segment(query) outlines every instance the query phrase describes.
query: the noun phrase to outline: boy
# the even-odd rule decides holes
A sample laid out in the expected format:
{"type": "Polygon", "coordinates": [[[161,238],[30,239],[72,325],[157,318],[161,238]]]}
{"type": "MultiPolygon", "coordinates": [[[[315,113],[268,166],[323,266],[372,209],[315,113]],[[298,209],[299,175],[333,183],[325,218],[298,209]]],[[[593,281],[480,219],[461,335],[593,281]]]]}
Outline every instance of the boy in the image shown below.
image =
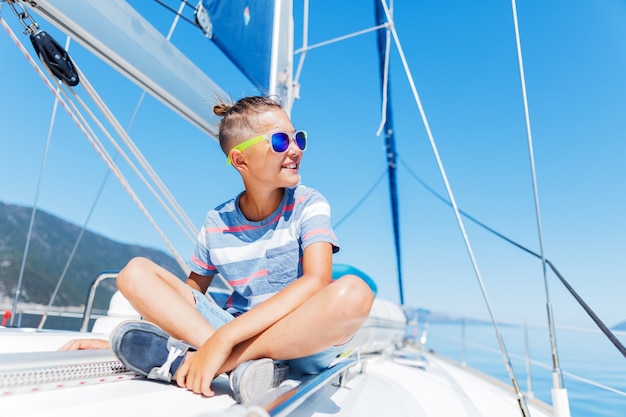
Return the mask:
{"type": "Polygon", "coordinates": [[[313,189],[300,185],[299,169],[307,142],[306,133],[295,129],[280,105],[267,97],[246,97],[231,105],[222,102],[214,107],[214,112],[223,118],[219,126],[219,141],[228,161],[241,175],[246,190],[208,213],[190,263],[191,271],[186,284],[166,270],[146,259],[134,258],[120,273],[117,280],[118,288],[147,322],[129,322],[118,327],[111,336],[111,348],[126,366],[152,379],[167,381],[174,379],[178,385],[207,396],[212,396],[211,381],[219,374],[229,372],[234,394],[238,401],[248,400],[278,384],[284,377],[284,363],[295,374],[317,373],[330,365],[368,316],[374,297],[372,290],[355,272],[332,281],[332,255],[340,249],[330,223],[330,208],[324,197],[313,189]],[[204,294],[216,273],[220,273],[235,290],[223,307],[211,303],[204,294]]]}

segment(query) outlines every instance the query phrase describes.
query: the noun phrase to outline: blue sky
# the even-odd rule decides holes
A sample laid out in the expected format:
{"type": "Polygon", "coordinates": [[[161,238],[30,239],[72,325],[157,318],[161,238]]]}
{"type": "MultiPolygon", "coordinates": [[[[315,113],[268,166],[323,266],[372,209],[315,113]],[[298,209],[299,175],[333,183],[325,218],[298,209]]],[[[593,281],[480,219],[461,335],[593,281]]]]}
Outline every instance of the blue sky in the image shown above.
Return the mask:
{"type": "MultiPolygon", "coordinates": [[[[618,0],[560,2],[518,1],[518,9],[546,255],[609,327],[626,319],[622,296],[626,293],[626,203],[624,191],[626,169],[626,6],[618,0]]],[[[539,247],[511,7],[508,2],[395,1],[395,25],[459,208],[535,252],[539,247]]],[[[375,136],[380,120],[380,100],[375,35],[371,33],[309,52],[301,77],[301,99],[295,103],[292,118],[297,128],[308,130],[311,139],[302,168],[302,182],[321,191],[331,203],[335,222],[351,211],[386,169],[382,137],[375,136]]],[[[444,185],[395,48],[392,48],[392,93],[397,148],[401,161],[398,171],[404,288],[406,304],[468,317],[487,318],[487,312],[452,210],[435,198],[414,179],[414,173],[443,195],[444,185]]],[[[207,210],[240,192],[243,186],[214,141],[184,122],[154,99],[146,97],[129,133],[190,217],[199,227],[207,210]]],[[[32,206],[54,99],[3,31],[0,40],[3,109],[0,113],[0,201],[32,206]]],[[[545,322],[545,292],[540,262],[466,221],[466,228],[497,319],[545,322]]],[[[39,207],[80,225],[84,222],[107,169],[64,112],[55,123],[39,201],[39,207]]],[[[354,264],[377,280],[382,298],[399,300],[387,184],[385,180],[336,230],[342,246],[335,262],[354,264]]],[[[166,249],[165,245],[114,177],[110,177],[88,227],[115,240],[166,249]]],[[[373,5],[366,2],[339,2],[321,0],[311,3],[309,43],[313,44],[374,25],[373,5]]],[[[257,92],[192,26],[181,21],[172,39],[234,98],[257,92]]],[[[74,43],[69,52],[124,125],[128,124],[141,91],[74,43]]],[[[557,324],[590,327],[591,322],[552,274],[547,277],[557,324]]],[[[186,258],[194,246],[135,180],[131,180],[181,255],[186,258]]],[[[166,34],[173,16],[154,2],[132,1],[166,34]]],[[[29,49],[14,16],[4,5],[1,14],[29,49]]],[[[300,46],[301,3],[295,1],[296,47],[300,46]]],[[[38,16],[39,24],[64,44],[65,38],[38,16]]]]}

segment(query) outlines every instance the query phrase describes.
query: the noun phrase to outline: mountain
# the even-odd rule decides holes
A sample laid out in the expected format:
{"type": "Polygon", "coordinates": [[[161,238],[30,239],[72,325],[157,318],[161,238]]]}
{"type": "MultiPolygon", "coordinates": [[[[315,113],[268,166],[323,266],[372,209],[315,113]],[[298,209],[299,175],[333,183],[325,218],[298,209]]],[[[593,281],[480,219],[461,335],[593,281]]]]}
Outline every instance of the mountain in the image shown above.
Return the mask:
{"type": "MultiPolygon", "coordinates": [[[[184,273],[173,257],[161,251],[141,246],[119,243],[92,232],[85,231],[54,302],[53,306],[78,306],[85,303],[89,287],[94,278],[103,271],[118,271],[133,257],[142,256],[152,260],[180,277],[184,277],[184,273]]],[[[43,211],[37,210],[24,271],[20,302],[43,304],[47,305],[79,235],[81,228],[43,211]]],[[[33,208],[7,204],[0,202],[0,294],[13,300],[19,276],[31,216],[33,208]]],[[[108,300],[115,289],[114,280],[105,280],[98,290],[94,307],[99,308],[108,308],[108,300]]]]}
{"type": "Polygon", "coordinates": [[[611,330],[620,331],[626,331],[626,321],[623,321],[612,327],[611,330]]]}

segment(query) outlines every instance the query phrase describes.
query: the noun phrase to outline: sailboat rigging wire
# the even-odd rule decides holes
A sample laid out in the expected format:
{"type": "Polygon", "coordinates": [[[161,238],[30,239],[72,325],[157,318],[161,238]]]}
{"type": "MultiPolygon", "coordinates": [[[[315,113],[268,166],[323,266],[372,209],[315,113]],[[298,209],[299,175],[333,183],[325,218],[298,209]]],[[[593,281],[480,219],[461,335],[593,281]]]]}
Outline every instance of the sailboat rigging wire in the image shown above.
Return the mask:
{"type": "MultiPolygon", "coordinates": [[[[481,351],[492,353],[498,353],[498,349],[492,347],[484,344],[457,337],[445,336],[438,335],[440,338],[447,343],[460,343],[474,348],[481,351]]],[[[579,381],[588,385],[591,385],[609,392],[626,397],[626,392],[620,390],[592,380],[588,379],[566,371],[563,372],[564,376],[566,376],[570,379],[579,381]]],[[[528,355],[523,356],[513,353],[512,352],[511,357],[512,358],[519,361],[527,361],[534,366],[546,370],[551,371],[552,367],[551,363],[547,364],[543,362],[528,357],[528,355]]],[[[520,326],[519,322],[506,322],[501,322],[501,323],[514,326],[520,326]]],[[[587,329],[575,328],[572,330],[581,331],[590,331],[587,329]]],[[[535,324],[534,326],[546,327],[542,324],[535,324]]]]}
{"type": "MultiPolygon", "coordinates": [[[[303,7],[303,24],[302,47],[294,51],[294,55],[300,54],[300,56],[292,83],[295,88],[296,93],[292,99],[298,98],[299,92],[299,81],[306,57],[308,51],[334,43],[338,42],[387,27],[389,24],[378,25],[374,27],[362,30],[349,34],[338,37],[312,45],[308,45],[309,10],[309,0],[304,0],[303,7]]],[[[288,103],[290,109],[293,103],[288,103]]]]}
{"type": "Polygon", "coordinates": [[[550,300],[547,276],[546,261],[543,240],[539,199],[534,156],[532,136],[524,71],[518,21],[516,5],[515,0],[511,0],[515,33],[516,44],[523,101],[528,145],[536,215],[538,236],[539,241],[545,290],[550,342],[553,364],[553,388],[552,392],[553,402],[557,415],[562,416],[569,416],[569,404],[567,400],[567,394],[563,387],[563,381],[559,361],[554,324],[552,305],[550,300]],[[558,400],[558,395],[562,396],[564,401],[558,400]]]}
{"type": "MultiPolygon", "coordinates": [[[[48,304],[41,316],[40,321],[37,328],[42,330],[48,317],[48,313],[52,306],[66,274],[85,233],[88,224],[95,210],[96,206],[95,201],[94,201],[82,226],[67,261],[51,296],[48,304]]],[[[109,175],[111,171],[107,170],[104,181],[102,182],[95,199],[97,201],[103,190],[106,183],[106,179],[109,175]]]]}
{"type": "MultiPolygon", "coordinates": [[[[52,294],[48,305],[42,315],[37,328],[42,330],[48,317],[48,312],[51,308],[53,304],[61,284],[73,259],[91,218],[110,175],[112,171],[107,169],[98,191],[85,220],[62,272],[52,294]]],[[[132,115],[127,130],[129,130],[133,122],[145,95],[145,90],[142,94],[132,115]]],[[[70,38],[68,35],[66,49],[67,51],[70,38]]],[[[58,102],[55,98],[55,107],[58,102]]],[[[117,155],[113,157],[114,162],[117,155]]]]}
{"type": "MultiPolygon", "coordinates": [[[[304,64],[307,52],[311,50],[358,36],[387,27],[389,24],[378,25],[373,27],[348,34],[315,44],[311,45],[308,44],[309,7],[309,0],[304,0],[303,24],[302,47],[294,51],[294,55],[300,54],[300,58],[296,70],[293,81],[294,86],[299,86],[299,80],[304,64]]],[[[289,103],[290,107],[293,103],[289,103]]]]}
{"type": "Polygon", "coordinates": [[[184,0],[182,0],[181,5],[177,11],[171,7],[160,0],[154,0],[155,2],[175,14],[176,18],[180,17],[181,18],[196,27],[198,27],[197,23],[194,21],[186,17],[182,14],[182,11],[185,5],[189,6],[195,10],[195,6],[184,0]]]}
{"type": "MultiPolygon", "coordinates": [[[[194,225],[186,214],[173,198],[170,195],[171,201],[169,202],[179,209],[177,211],[189,229],[191,234],[197,234],[197,232],[194,225]]],[[[146,91],[143,90],[138,100],[125,131],[129,132],[131,128],[146,95],[146,91]]],[[[169,29],[166,40],[170,40],[173,34],[179,20],[179,15],[187,3],[183,0],[179,8],[178,13],[175,17],[169,29]]],[[[108,179],[110,171],[107,171],[99,191],[94,201],[93,206],[95,206],[108,179]]],[[[140,152],[137,149],[135,155],[139,159],[144,159],[140,152]]],[[[126,145],[132,149],[136,149],[132,141],[126,145]]],[[[86,228],[86,222],[84,226],[86,228]]],[[[167,188],[165,188],[166,192],[167,188]]]]}
{"type": "MultiPolygon", "coordinates": [[[[141,166],[156,185],[159,190],[164,196],[179,217],[175,217],[154,191],[145,181],[142,176],[138,173],[146,185],[153,193],[168,213],[192,242],[195,241],[198,231],[196,227],[162,181],[158,175],[151,166],[126,132],[116,120],[115,122],[116,130],[122,139],[124,143],[131,151],[133,155],[139,162],[141,166]],[[184,222],[184,227],[180,222],[184,222]]],[[[128,162],[135,170],[136,169],[132,163],[128,162]]],[[[102,101],[102,105],[106,107],[102,101]]],[[[111,114],[113,118],[115,117],[111,114]]]]}
{"type": "Polygon", "coordinates": [[[348,39],[368,33],[374,31],[391,26],[388,23],[386,24],[379,25],[348,34],[334,38],[315,44],[295,50],[293,54],[298,54],[310,51],[310,50],[348,39]]]}
{"type": "MultiPolygon", "coordinates": [[[[608,339],[609,339],[622,355],[626,358],[626,348],[613,333],[587,304],[582,298],[562,275],[550,260],[546,258],[546,263],[559,279],[565,287],[608,339]]],[[[518,248],[535,257],[540,258],[541,255],[513,240],[480,221],[463,210],[459,209],[461,214],[475,224],[518,248]]],[[[451,206],[451,203],[439,194],[422,179],[411,169],[401,156],[398,156],[399,161],[407,170],[412,177],[421,185],[438,199],[446,205],[451,206]]]]}
{"type": "MultiPolygon", "coordinates": [[[[177,255],[167,239],[156,224],[130,186],[130,185],[114,161],[111,157],[102,143],[95,134],[80,112],[80,111],[63,90],[63,94],[68,98],[68,102],[72,107],[74,111],[75,117],[79,117],[85,130],[89,130],[88,138],[97,152],[122,183],[134,199],[136,203],[140,204],[141,209],[151,222],[168,245],[174,252],[176,258],[177,255]]],[[[145,180],[138,172],[124,153],[115,142],[100,122],[96,119],[94,114],[90,111],[82,100],[72,91],[75,99],[79,101],[84,108],[100,128],[116,147],[119,153],[125,157],[129,165],[133,166],[140,177],[145,180]]],[[[87,89],[91,87],[87,80],[82,86],[87,89]]]]}
{"type": "MultiPolygon", "coordinates": [[[[38,201],[46,163],[51,139],[51,135],[54,117],[57,108],[56,101],[53,110],[52,119],[50,125],[40,168],[32,210],[29,224],[24,251],[20,268],[17,285],[12,307],[12,314],[10,320],[10,325],[13,325],[21,292],[27,256],[28,256],[32,232],[34,225],[38,205],[38,201]]],[[[16,44],[21,45],[19,41],[11,29],[0,14],[0,22],[10,36],[16,44]]],[[[28,55],[32,64],[36,66],[36,64],[32,58],[28,55]]]]}
{"type": "MultiPolygon", "coordinates": [[[[73,92],[75,97],[89,114],[112,144],[116,150],[124,159],[148,189],[192,242],[196,235],[192,230],[185,230],[179,219],[173,214],[171,210],[155,190],[150,184],[132,161],[106,129],[97,119],[82,100],[73,92]]],[[[133,142],[111,113],[104,102],[100,98],[92,85],[87,82],[83,87],[110,122],[113,124],[115,129],[125,143],[131,150],[133,155],[137,157],[139,151],[134,146],[133,142]]],[[[153,173],[150,167],[143,158],[138,158],[141,166],[148,171],[148,175],[156,184],[160,191],[163,191],[163,184],[157,181],[157,177],[153,173]]],[[[172,204],[173,199],[167,194],[165,198],[172,204]]]]}
{"type": "MultiPolygon", "coordinates": [[[[391,32],[416,103],[436,160],[459,226],[482,294],[490,317],[492,322],[507,372],[512,382],[520,409],[524,417],[529,416],[528,408],[525,397],[521,391],[515,375],[513,371],[513,368],[488,297],[485,286],[468,237],[444,167],[439,154],[437,147],[418,93],[395,27],[392,23],[389,27],[391,32]]],[[[388,22],[393,22],[385,0],[381,0],[388,22]]]]}
{"type": "MultiPolygon", "coordinates": [[[[49,311],[57,295],[69,267],[84,233],[87,224],[87,220],[83,225],[62,272],[51,295],[50,300],[45,310],[42,314],[39,322],[38,329],[42,329],[47,319],[49,311]]],[[[50,123],[48,137],[48,144],[50,141],[58,107],[59,100],[55,97],[50,123]]],[[[67,35],[64,50],[68,51],[70,44],[70,37],[67,35]]],[[[94,207],[92,206],[87,218],[88,219],[90,218],[94,207]]],[[[57,94],[59,93],[60,87],[57,87],[57,94]]],[[[27,239],[30,240],[30,233],[27,239]]]]}
{"type": "MultiPolygon", "coordinates": [[[[132,124],[145,95],[147,91],[143,90],[134,111],[129,125],[125,130],[124,134],[120,134],[125,144],[131,151],[142,167],[164,195],[188,230],[186,231],[178,222],[174,216],[170,213],[171,217],[177,222],[183,231],[192,242],[195,241],[198,231],[195,225],[177,201],[171,194],[168,189],[137,147],[127,133],[130,129],[130,125],[132,124]]],[[[170,26],[166,39],[168,41],[170,40],[178,23],[178,13],[170,26]]],[[[187,3],[183,0],[180,5],[178,10],[180,14],[187,3]]],[[[119,131],[124,131],[118,123],[119,131]]]]}
{"type": "Polygon", "coordinates": [[[98,146],[98,142],[87,129],[88,127],[79,120],[76,113],[73,111],[63,97],[57,93],[51,81],[43,72],[6,23],[0,16],[0,21],[7,32],[39,76],[48,88],[59,100],[59,102],[66,111],[72,120],[74,120],[79,128],[91,143],[102,158],[107,166],[113,171],[123,187],[129,194],[164,241],[183,270],[187,269],[186,264],[179,255],[153,219],[130,185],[126,180],[108,154],[105,149],[98,146]]]}
{"type": "Polygon", "coordinates": [[[372,193],[375,189],[385,177],[387,174],[387,170],[385,169],[370,188],[356,204],[340,219],[332,226],[335,230],[356,211],[365,201],[372,193]]]}
{"type": "Polygon", "coordinates": [[[169,31],[166,37],[166,40],[170,40],[176,27],[180,17],[181,17],[185,18],[182,16],[182,12],[186,4],[187,4],[185,0],[182,0],[179,6],[179,8],[170,27],[169,31]]]}
{"type": "MultiPolygon", "coordinates": [[[[138,111],[147,91],[143,90],[134,111],[128,126],[125,130],[125,134],[121,135],[126,145],[132,152],[142,166],[148,173],[150,177],[157,185],[159,189],[164,195],[188,229],[187,236],[194,242],[198,232],[195,225],[191,220],[186,213],[171,194],[168,189],[137,147],[127,134],[138,112],[138,111]]],[[[171,24],[165,40],[170,41],[179,20],[179,15],[183,10],[185,5],[190,5],[184,0],[182,0],[177,14],[171,24]]],[[[183,227],[179,225],[183,231],[183,227]]]]}
{"type": "Polygon", "coordinates": [[[596,324],[622,354],[626,359],[626,348],[599,318],[595,313],[576,292],[566,280],[562,276],[556,269],[550,261],[546,259],[546,262],[558,277],[562,283],[579,303],[596,324]]]}
{"type": "MultiPolygon", "coordinates": [[[[16,314],[17,306],[21,294],[21,290],[25,268],[26,261],[29,250],[32,232],[38,205],[38,199],[43,179],[43,174],[48,154],[51,137],[52,125],[52,121],[50,126],[42,160],[34,199],[24,251],[14,298],[12,308],[12,314],[10,320],[10,325],[13,325],[16,314]]],[[[14,41],[19,45],[19,41],[0,14],[0,21],[7,32],[14,41]]],[[[53,110],[53,117],[56,112],[56,105],[53,110]]],[[[31,59],[32,63],[36,65],[32,59],[31,59]]]]}
{"type": "MultiPolygon", "coordinates": [[[[88,138],[95,147],[101,157],[106,158],[107,164],[110,168],[114,167],[116,176],[128,186],[127,191],[132,193],[133,199],[140,207],[158,233],[172,252],[183,270],[186,270],[186,264],[153,219],[132,189],[130,185],[102,144],[90,128],[91,134],[88,138]]],[[[182,228],[180,221],[176,218],[140,172],[104,127],[75,92],[71,90],[74,97],[83,107],[102,131],[109,139],[118,152],[127,162],[146,186],[153,194],[178,225],[182,228]]],[[[127,135],[102,101],[86,78],[83,78],[84,74],[77,68],[79,74],[83,80],[83,87],[110,122],[114,125],[118,134],[123,137],[127,135]]],[[[78,109],[75,108],[76,113],[81,117],[86,127],[89,127],[78,109]]],[[[193,236],[186,232],[186,233],[191,240],[193,236]]],[[[69,102],[73,106],[73,102],[69,102]]]]}

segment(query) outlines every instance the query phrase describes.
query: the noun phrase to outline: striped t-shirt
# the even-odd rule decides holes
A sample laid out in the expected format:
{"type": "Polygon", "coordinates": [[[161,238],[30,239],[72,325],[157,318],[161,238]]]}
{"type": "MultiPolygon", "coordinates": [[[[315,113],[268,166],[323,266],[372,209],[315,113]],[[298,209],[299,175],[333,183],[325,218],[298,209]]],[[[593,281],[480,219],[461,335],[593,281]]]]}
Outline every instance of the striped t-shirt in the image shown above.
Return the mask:
{"type": "Polygon", "coordinates": [[[330,242],[333,246],[333,253],[340,249],[330,222],[330,207],[326,199],[317,191],[302,185],[291,188],[285,189],[283,198],[276,211],[262,221],[252,222],[246,219],[239,208],[240,195],[210,211],[199,234],[195,251],[190,262],[191,269],[196,273],[203,276],[211,276],[219,272],[235,290],[222,307],[233,314],[242,313],[267,299],[302,275],[302,257],[304,249],[310,244],[318,242],[330,242]]]}

